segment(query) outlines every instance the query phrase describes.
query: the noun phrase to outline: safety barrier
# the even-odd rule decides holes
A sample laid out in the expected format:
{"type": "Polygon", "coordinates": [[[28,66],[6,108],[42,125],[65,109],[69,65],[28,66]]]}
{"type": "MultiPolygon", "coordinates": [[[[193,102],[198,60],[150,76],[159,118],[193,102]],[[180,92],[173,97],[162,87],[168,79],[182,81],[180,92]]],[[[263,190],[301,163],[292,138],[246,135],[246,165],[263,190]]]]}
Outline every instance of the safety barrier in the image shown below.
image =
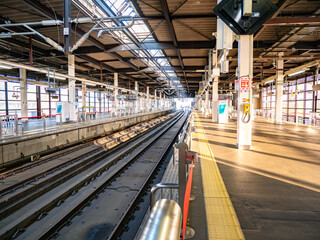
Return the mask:
{"type": "MultiPolygon", "coordinates": [[[[40,111],[40,116],[24,117],[20,117],[16,114],[6,115],[0,115],[0,137],[21,135],[25,134],[26,127],[28,123],[24,120],[36,119],[40,121],[42,120],[42,124],[38,124],[38,128],[30,130],[34,132],[46,131],[48,128],[48,124],[47,119],[50,118],[50,119],[59,117],[60,119],[59,123],[52,126],[52,120],[50,129],[54,128],[58,129],[63,127],[62,116],[61,114],[55,114],[47,115],[40,111]]],[[[133,116],[137,114],[149,113],[152,111],[139,111],[120,109],[116,112],[109,112],[111,111],[104,112],[100,112],[96,111],[88,112],[79,109],[76,114],[77,114],[77,123],[84,122],[91,120],[97,120],[116,119],[120,117],[133,116]],[[104,115],[98,115],[102,113],[104,115]]],[[[169,110],[168,108],[163,110],[169,110]]]]}
{"type": "Polygon", "coordinates": [[[162,199],[157,201],[154,207],[151,212],[150,216],[141,236],[139,240],[164,240],[162,239],[171,240],[179,240],[181,232],[181,209],[178,204],[174,201],[169,199],[162,199]]]}
{"type": "Polygon", "coordinates": [[[187,220],[189,205],[193,173],[193,164],[198,161],[197,153],[189,150],[192,140],[192,134],[193,128],[192,124],[193,120],[190,116],[187,123],[184,127],[181,134],[178,137],[178,143],[174,145],[173,164],[178,163],[178,184],[172,183],[159,183],[152,187],[150,194],[150,208],[151,214],[141,236],[140,240],[151,239],[180,239],[181,235],[180,233],[182,227],[182,239],[184,240],[187,226],[187,220]],[[182,223],[176,224],[166,223],[166,221],[173,221],[174,215],[172,215],[171,211],[168,207],[164,208],[161,204],[168,203],[175,204],[175,209],[183,209],[182,223]],[[169,199],[162,199],[162,189],[170,189],[170,198],[172,198],[172,189],[178,189],[179,193],[179,199],[177,203],[169,199]],[[160,199],[156,203],[155,195],[158,190],[161,190],[160,199]],[[179,236],[175,234],[179,231],[179,236]]]}
{"type": "Polygon", "coordinates": [[[13,114],[15,115],[6,115],[0,116],[0,136],[9,135],[17,135],[18,133],[18,118],[17,114],[13,114]]]}

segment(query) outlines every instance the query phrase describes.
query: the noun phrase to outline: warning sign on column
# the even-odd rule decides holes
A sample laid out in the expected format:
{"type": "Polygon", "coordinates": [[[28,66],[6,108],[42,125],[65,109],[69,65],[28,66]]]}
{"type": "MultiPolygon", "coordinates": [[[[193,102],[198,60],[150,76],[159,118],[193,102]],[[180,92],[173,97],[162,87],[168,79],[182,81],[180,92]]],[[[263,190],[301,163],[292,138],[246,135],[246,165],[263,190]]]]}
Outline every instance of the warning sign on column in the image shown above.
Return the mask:
{"type": "Polygon", "coordinates": [[[250,78],[240,78],[240,86],[241,90],[245,90],[249,89],[249,84],[250,78]]]}
{"type": "Polygon", "coordinates": [[[239,83],[240,81],[240,92],[245,91],[249,91],[249,84],[250,78],[240,78],[239,83]]]}

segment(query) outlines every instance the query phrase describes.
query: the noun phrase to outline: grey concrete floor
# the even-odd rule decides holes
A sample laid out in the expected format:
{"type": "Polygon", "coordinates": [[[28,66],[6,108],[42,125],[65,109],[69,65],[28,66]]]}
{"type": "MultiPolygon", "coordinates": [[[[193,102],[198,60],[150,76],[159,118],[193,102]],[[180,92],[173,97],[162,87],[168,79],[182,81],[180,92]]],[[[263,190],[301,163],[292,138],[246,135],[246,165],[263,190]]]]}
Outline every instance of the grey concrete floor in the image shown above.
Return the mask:
{"type": "MultiPolygon", "coordinates": [[[[22,123],[20,119],[18,124],[22,124],[24,126],[24,130],[25,132],[30,131],[42,130],[43,128],[43,119],[29,119],[27,123],[22,123]]],[[[57,128],[61,127],[56,122],[56,118],[54,117],[52,118],[46,118],[46,128],[57,128]]],[[[105,118],[110,117],[110,113],[105,113],[101,114],[97,114],[97,116],[96,120],[104,119],[105,118]]],[[[67,122],[69,123],[64,123],[61,125],[66,126],[73,124],[75,123],[73,122],[67,122]]],[[[92,118],[87,117],[87,121],[91,121],[96,119],[92,117],[92,118]]]]}
{"type": "Polygon", "coordinates": [[[290,124],[277,125],[262,118],[256,118],[253,125],[252,150],[237,150],[236,145],[236,121],[228,124],[215,124],[208,118],[202,118],[208,139],[239,220],[246,239],[320,239],[320,129],[290,124]]]}

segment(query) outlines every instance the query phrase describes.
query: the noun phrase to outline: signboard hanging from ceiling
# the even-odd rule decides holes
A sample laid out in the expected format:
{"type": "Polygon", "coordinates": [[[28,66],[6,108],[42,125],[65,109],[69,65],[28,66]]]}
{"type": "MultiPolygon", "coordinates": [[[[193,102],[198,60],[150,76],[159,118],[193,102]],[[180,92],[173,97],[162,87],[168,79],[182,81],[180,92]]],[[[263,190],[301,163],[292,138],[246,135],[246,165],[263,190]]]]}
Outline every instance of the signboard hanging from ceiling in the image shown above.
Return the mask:
{"type": "Polygon", "coordinates": [[[278,8],[269,0],[258,0],[252,1],[252,12],[250,16],[244,8],[244,2],[247,0],[222,0],[213,10],[216,15],[221,18],[222,21],[238,35],[251,35],[255,33],[264,23],[274,15],[278,8]]]}

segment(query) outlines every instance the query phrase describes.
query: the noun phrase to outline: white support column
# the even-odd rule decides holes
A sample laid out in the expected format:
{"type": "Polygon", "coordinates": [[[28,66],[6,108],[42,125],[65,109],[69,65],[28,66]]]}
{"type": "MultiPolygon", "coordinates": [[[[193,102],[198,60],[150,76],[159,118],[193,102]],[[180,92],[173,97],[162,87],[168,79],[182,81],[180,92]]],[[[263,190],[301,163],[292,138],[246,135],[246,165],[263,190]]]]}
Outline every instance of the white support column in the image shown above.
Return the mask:
{"type": "Polygon", "coordinates": [[[158,98],[156,88],[154,91],[154,99],[155,97],[154,104],[154,109],[157,110],[158,110],[158,98]]]}
{"type": "Polygon", "coordinates": [[[202,113],[204,113],[205,112],[204,107],[203,94],[200,96],[200,101],[201,105],[200,103],[201,108],[200,108],[202,113]]]}
{"type": "Polygon", "coordinates": [[[139,100],[139,93],[138,95],[139,90],[138,81],[135,81],[135,89],[137,98],[135,106],[135,111],[138,112],[139,110],[139,106],[140,108],[139,103],[140,103],[139,100]]]}
{"type": "Polygon", "coordinates": [[[205,115],[206,117],[209,116],[209,87],[208,87],[205,93],[205,115]]]}
{"type": "Polygon", "coordinates": [[[86,83],[84,82],[82,82],[82,108],[85,109],[86,105],[86,83]]]}
{"type": "Polygon", "coordinates": [[[214,122],[218,122],[218,113],[219,115],[218,102],[219,99],[218,90],[219,76],[215,76],[213,80],[212,87],[212,121],[214,122]]]}
{"type": "Polygon", "coordinates": [[[149,92],[150,94],[150,89],[148,85],[146,89],[147,99],[147,110],[148,112],[151,108],[150,99],[150,95],[149,92]]]}
{"type": "Polygon", "coordinates": [[[85,114],[86,110],[86,83],[84,82],[82,82],[82,117],[85,121],[86,119],[86,112],[85,114]]]}
{"type": "Polygon", "coordinates": [[[252,111],[248,114],[244,114],[244,104],[250,104],[250,110],[252,110],[252,84],[251,80],[253,76],[253,35],[241,35],[238,45],[238,55],[239,75],[240,73],[239,82],[238,96],[237,113],[237,141],[238,149],[250,149],[252,144],[252,119],[251,117],[252,111]],[[249,89],[241,90],[241,78],[249,78],[249,89]]]}
{"type": "Polygon", "coordinates": [[[118,73],[114,73],[114,88],[115,86],[114,91],[114,111],[116,116],[118,116],[118,73]]]}
{"type": "MultiPolygon", "coordinates": [[[[72,79],[69,79],[68,81],[69,99],[69,103],[70,109],[69,107],[70,116],[69,120],[72,121],[77,121],[77,117],[75,105],[75,83],[76,81],[72,79]]],[[[73,78],[75,75],[75,56],[71,54],[69,55],[68,56],[68,75],[72,76],[73,78]]]]}
{"type": "MultiPolygon", "coordinates": [[[[21,117],[28,117],[27,97],[27,88],[26,73],[26,69],[21,68],[19,69],[20,79],[20,86],[21,104],[21,117]]],[[[21,122],[28,122],[28,119],[26,118],[21,120],[23,121],[21,122]]]]}
{"type": "Polygon", "coordinates": [[[283,53],[279,53],[279,58],[277,61],[277,70],[276,89],[276,124],[282,124],[282,105],[283,87],[283,81],[284,77],[283,72],[284,64],[284,60],[282,59],[283,53]]]}

